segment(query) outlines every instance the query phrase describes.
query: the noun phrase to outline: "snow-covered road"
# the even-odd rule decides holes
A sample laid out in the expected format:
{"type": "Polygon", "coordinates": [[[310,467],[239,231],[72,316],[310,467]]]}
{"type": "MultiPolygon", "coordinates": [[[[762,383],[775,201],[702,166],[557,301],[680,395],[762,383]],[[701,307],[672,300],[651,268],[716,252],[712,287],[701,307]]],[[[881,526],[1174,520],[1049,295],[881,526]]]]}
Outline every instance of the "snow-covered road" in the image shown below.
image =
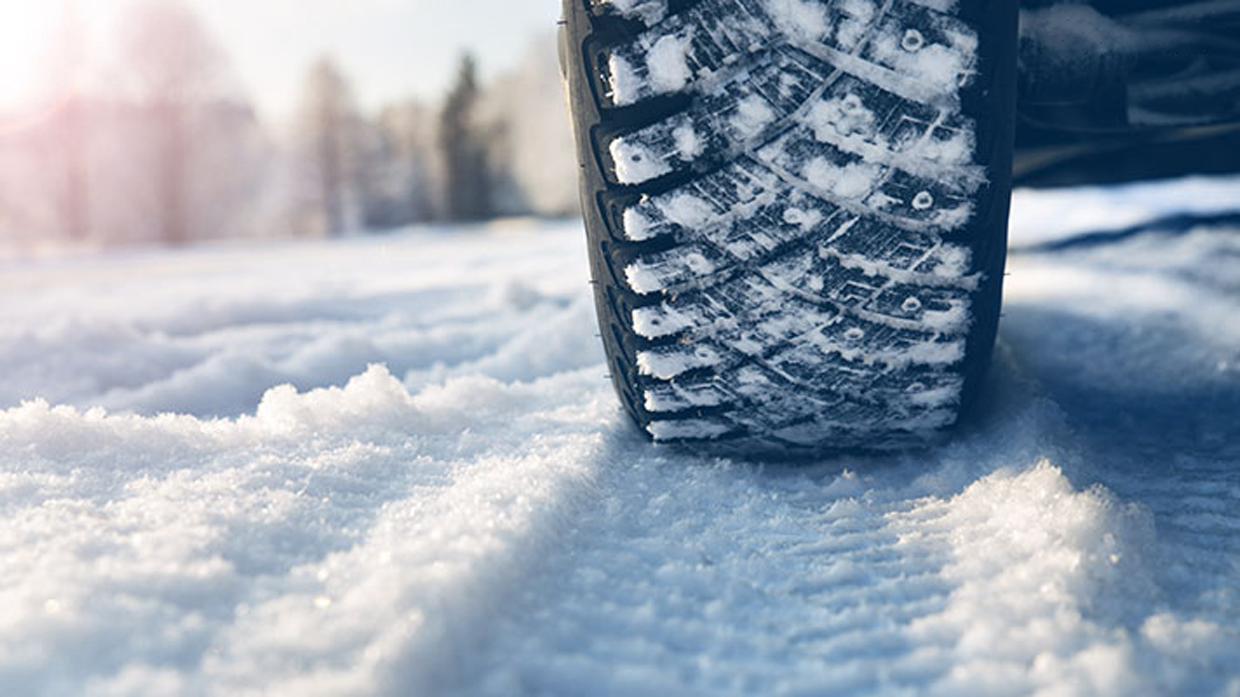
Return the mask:
{"type": "MultiPolygon", "coordinates": [[[[1015,256],[996,364],[979,417],[941,449],[882,458],[845,457],[798,467],[719,461],[648,444],[622,419],[596,341],[579,225],[564,223],[421,232],[337,242],[277,242],[0,262],[0,695],[479,694],[1240,694],[1240,230],[1226,227],[1134,235],[1122,242],[1015,256]]],[[[1240,201],[1240,179],[1019,196],[1014,231],[1018,245],[1088,230],[1109,220],[1122,227],[1184,207],[1212,211],[1240,201]]]]}

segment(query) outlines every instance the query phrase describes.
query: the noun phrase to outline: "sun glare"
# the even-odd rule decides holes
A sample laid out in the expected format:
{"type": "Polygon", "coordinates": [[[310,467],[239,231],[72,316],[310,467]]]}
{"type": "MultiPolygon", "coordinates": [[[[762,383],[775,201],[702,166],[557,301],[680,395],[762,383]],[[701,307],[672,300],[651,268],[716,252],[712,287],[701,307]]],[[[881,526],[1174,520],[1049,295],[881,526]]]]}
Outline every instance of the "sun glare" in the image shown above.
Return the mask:
{"type": "Polygon", "coordinates": [[[61,8],[55,3],[20,1],[16,2],[0,2],[0,108],[13,109],[29,106],[36,99],[47,71],[43,64],[53,45],[61,18],[61,8]]]}
{"type": "Polygon", "coordinates": [[[0,0],[0,114],[36,110],[57,99],[80,78],[80,70],[92,29],[98,26],[114,0],[0,0]]]}

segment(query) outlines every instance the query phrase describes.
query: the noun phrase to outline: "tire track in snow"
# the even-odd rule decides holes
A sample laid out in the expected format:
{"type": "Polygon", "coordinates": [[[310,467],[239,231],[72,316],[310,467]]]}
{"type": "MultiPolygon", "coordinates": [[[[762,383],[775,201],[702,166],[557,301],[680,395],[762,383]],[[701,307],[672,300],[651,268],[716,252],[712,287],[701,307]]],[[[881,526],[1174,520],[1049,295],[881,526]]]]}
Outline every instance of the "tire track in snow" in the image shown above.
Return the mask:
{"type": "Polygon", "coordinates": [[[475,689],[479,692],[630,694],[643,691],[782,694],[831,693],[1024,694],[1046,690],[1085,694],[1231,694],[1240,689],[1240,589],[1232,582],[1240,570],[1240,471],[1232,404],[1240,404],[1240,380],[1211,372],[1235,350],[1218,332],[1232,304],[1195,284],[1152,304],[1142,285],[1181,276],[1165,257],[1201,261],[1213,248],[1168,251],[1154,246],[1155,270],[1113,274],[1097,259],[1081,264],[1077,284],[1058,284],[1020,265],[988,417],[945,449],[896,462],[854,460],[859,475],[834,475],[848,460],[805,475],[687,459],[666,450],[633,451],[603,489],[606,502],[559,566],[569,573],[548,579],[537,610],[511,620],[475,689]]]}
{"type": "MultiPolygon", "coordinates": [[[[1063,409],[1065,422],[1073,424],[1081,461],[1076,478],[1100,483],[1147,511],[1157,532],[1145,551],[1158,592],[1150,615],[1130,620],[1143,622],[1134,651],[1169,675],[1181,672],[1205,677],[1189,691],[1207,693],[1240,691],[1240,635],[1232,628],[1240,624],[1240,521],[1240,377],[1240,329],[1234,314],[1240,282],[1240,268],[1227,262],[1240,251],[1235,229],[1203,228],[1179,234],[1149,234],[1073,255],[1020,256],[1013,272],[1026,280],[1012,294],[1008,337],[1025,348],[1020,355],[1063,409]]],[[[1177,691],[1177,685],[1152,675],[1149,684],[1162,694],[1177,691]]]]}
{"type": "MultiPolygon", "coordinates": [[[[1212,692],[1236,687],[1233,656],[1240,639],[1222,618],[1177,613],[1158,584],[1155,517],[1145,505],[1124,502],[1104,488],[1074,488],[1063,468],[1044,461],[1006,466],[970,461],[976,447],[964,446],[939,461],[820,479],[720,463],[713,466],[658,457],[623,467],[603,485],[601,510],[586,518],[576,547],[553,565],[558,570],[540,580],[533,611],[511,617],[470,691],[482,694],[668,693],[865,694],[914,691],[925,694],[1025,694],[1047,689],[1103,694],[1212,692]]],[[[1013,416],[1015,421],[1055,419],[1056,407],[1040,402],[1013,416]]],[[[1000,459],[1021,463],[1040,445],[1020,444],[1000,459]]],[[[988,444],[1014,424],[1009,423],[984,438],[988,444]]]]}
{"type": "Polygon", "coordinates": [[[934,560],[925,550],[902,545],[884,518],[898,503],[852,498],[864,485],[857,476],[837,481],[835,500],[822,491],[822,482],[788,473],[772,477],[745,465],[699,463],[633,451],[624,447],[601,487],[602,506],[583,520],[578,544],[554,565],[565,573],[553,573],[539,583],[541,600],[527,616],[519,616],[502,632],[474,690],[489,694],[608,694],[710,692],[780,692],[811,688],[850,691],[878,688],[880,678],[864,668],[908,656],[915,648],[900,632],[901,616],[910,620],[936,608],[947,590],[936,583],[934,560]],[[874,622],[878,615],[888,615],[890,622],[874,622]]]}

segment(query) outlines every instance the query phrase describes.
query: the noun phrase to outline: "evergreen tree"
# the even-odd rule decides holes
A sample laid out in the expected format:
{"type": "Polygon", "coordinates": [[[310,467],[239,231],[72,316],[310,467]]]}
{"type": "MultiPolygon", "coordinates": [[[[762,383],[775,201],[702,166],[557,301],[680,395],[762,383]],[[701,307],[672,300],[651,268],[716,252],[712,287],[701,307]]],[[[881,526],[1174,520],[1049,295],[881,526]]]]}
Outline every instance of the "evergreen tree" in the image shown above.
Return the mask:
{"type": "Polygon", "coordinates": [[[447,98],[440,117],[439,142],[443,157],[446,215],[449,220],[466,221],[486,219],[493,214],[492,179],[487,162],[485,139],[477,125],[476,109],[479,97],[475,60],[467,53],[461,59],[456,81],[447,98]]]}

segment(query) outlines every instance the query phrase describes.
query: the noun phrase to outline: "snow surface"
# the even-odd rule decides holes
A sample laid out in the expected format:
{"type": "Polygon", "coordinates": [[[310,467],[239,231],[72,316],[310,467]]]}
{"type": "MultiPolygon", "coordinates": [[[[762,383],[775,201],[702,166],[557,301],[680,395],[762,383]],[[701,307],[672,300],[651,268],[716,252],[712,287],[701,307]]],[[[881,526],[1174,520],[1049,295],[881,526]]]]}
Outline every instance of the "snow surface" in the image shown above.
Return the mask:
{"type": "MultiPolygon", "coordinates": [[[[587,283],[583,237],[578,224],[507,225],[483,229],[422,231],[341,241],[218,245],[174,252],[146,251],[0,262],[0,693],[7,695],[730,694],[1240,694],[1240,230],[1201,229],[1014,259],[999,350],[980,416],[941,448],[896,456],[834,458],[798,466],[733,462],[650,445],[626,422],[606,378],[587,283]]],[[[1016,244],[1060,236],[1097,203],[1161,215],[1229,184],[1215,181],[1017,196],[1016,244]]]]}

